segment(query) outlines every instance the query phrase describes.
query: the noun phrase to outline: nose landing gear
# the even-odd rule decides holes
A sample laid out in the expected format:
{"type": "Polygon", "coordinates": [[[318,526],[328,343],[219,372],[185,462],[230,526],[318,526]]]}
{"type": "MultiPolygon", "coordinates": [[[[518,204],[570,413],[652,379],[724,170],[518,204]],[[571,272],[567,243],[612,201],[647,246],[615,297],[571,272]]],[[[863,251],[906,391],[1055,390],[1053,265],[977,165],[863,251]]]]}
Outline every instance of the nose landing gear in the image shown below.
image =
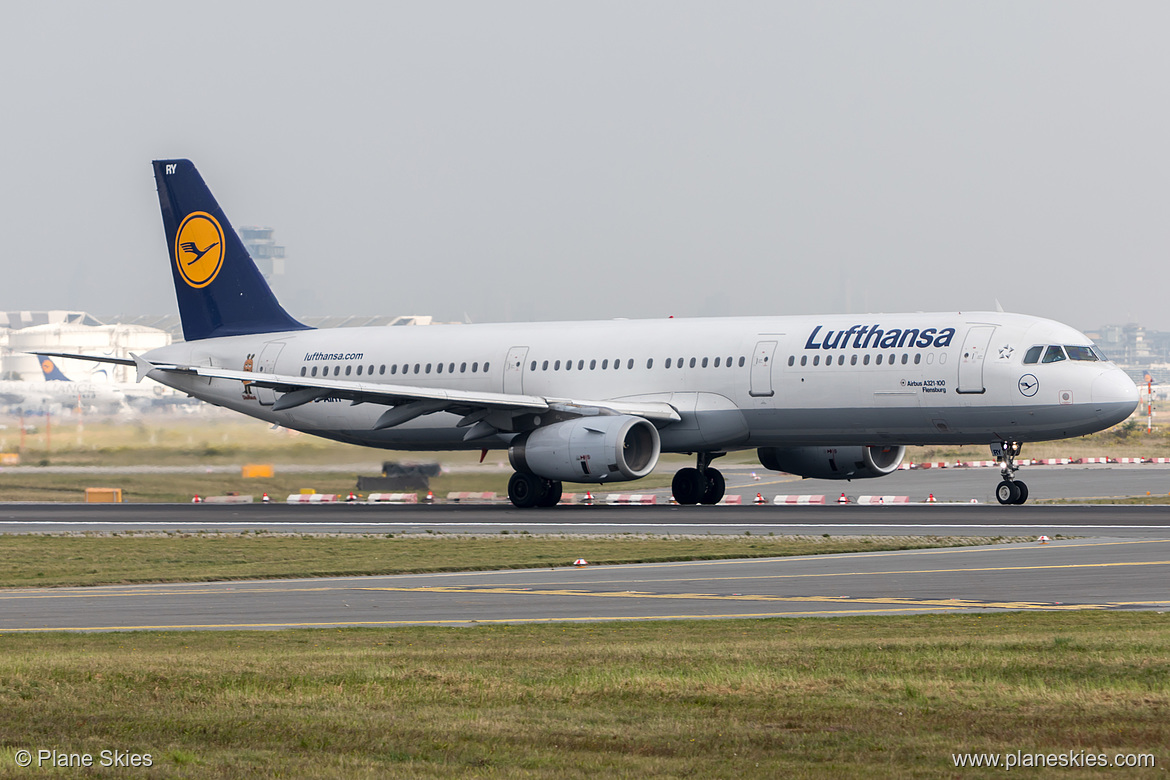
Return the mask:
{"type": "Polygon", "coordinates": [[[1002,461],[1001,472],[1002,480],[996,488],[996,499],[1002,506],[1011,504],[1020,505],[1025,503],[1029,494],[1026,484],[1015,479],[1015,473],[1020,467],[1014,462],[1022,448],[1022,442],[1009,442],[1005,441],[997,445],[992,445],[992,454],[1002,461]]]}
{"type": "Polygon", "coordinates": [[[712,460],[727,453],[719,452],[717,453],[698,453],[696,468],[684,468],[675,473],[672,483],[672,491],[675,499],[679,504],[686,505],[700,504],[710,505],[718,503],[725,494],[725,479],[721,472],[709,466],[712,460]]]}

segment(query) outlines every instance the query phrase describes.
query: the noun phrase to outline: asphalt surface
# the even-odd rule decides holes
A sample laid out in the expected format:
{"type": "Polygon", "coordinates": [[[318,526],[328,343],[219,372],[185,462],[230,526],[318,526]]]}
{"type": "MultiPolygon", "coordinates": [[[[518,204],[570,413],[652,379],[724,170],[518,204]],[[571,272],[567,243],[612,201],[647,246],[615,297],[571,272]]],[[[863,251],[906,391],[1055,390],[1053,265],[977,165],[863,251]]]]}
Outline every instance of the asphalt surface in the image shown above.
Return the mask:
{"type": "MultiPolygon", "coordinates": [[[[480,623],[717,618],[1017,610],[1163,610],[1170,606],[1170,506],[933,504],[871,506],[567,506],[521,511],[506,505],[481,506],[247,505],[120,505],[0,504],[0,533],[178,530],[358,533],[498,533],[502,530],[557,533],[683,533],[1078,537],[981,547],[783,558],[541,570],[274,581],[0,590],[0,632],[162,629],[258,629],[331,626],[472,625],[480,623]]],[[[1069,497],[1109,495],[1126,473],[1126,489],[1165,482],[1170,470],[1135,466],[1129,469],[1057,469],[1027,474],[1034,496],[1040,479],[1069,497]]],[[[993,471],[972,469],[945,474],[952,488],[936,473],[912,472],[890,476],[879,491],[848,486],[851,497],[863,492],[898,494],[902,486],[937,488],[936,497],[998,479],[993,471]]],[[[744,495],[827,491],[811,481],[777,487],[736,474],[733,488],[744,495]]]]}

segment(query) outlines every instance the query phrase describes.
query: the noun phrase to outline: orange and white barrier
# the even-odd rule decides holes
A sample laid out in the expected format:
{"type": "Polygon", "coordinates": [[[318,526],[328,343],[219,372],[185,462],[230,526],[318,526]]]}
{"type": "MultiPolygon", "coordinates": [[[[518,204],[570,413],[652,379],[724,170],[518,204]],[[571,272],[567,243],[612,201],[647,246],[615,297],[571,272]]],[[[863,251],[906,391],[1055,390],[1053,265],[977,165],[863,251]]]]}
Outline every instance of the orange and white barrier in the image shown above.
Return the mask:
{"type": "Polygon", "coordinates": [[[383,503],[402,504],[417,504],[419,500],[417,493],[372,493],[367,496],[366,503],[371,504],[383,503]]]}
{"type": "Polygon", "coordinates": [[[960,463],[961,467],[970,468],[994,467],[998,465],[997,461],[987,460],[981,461],[969,461],[960,463]]]}
{"type": "Polygon", "coordinates": [[[777,495],[773,500],[773,505],[821,505],[825,504],[825,495],[777,495]]]}
{"type": "Polygon", "coordinates": [[[1047,459],[1038,459],[1033,461],[1033,465],[1068,465],[1072,463],[1072,460],[1067,458],[1051,458],[1047,459]]]}
{"type": "Polygon", "coordinates": [[[631,504],[654,505],[658,504],[658,496],[654,494],[637,494],[614,493],[606,495],[605,503],[610,504],[631,504]]]}
{"type": "Polygon", "coordinates": [[[1170,463],[1170,458],[1150,458],[1146,459],[1146,463],[1159,464],[1163,464],[1170,463]]]}
{"type": "Polygon", "coordinates": [[[892,495],[878,496],[867,496],[863,495],[858,498],[857,503],[863,505],[907,504],[910,503],[909,496],[896,496],[892,495]]]}
{"type": "Polygon", "coordinates": [[[1140,458],[1119,458],[1115,461],[1120,464],[1142,464],[1147,462],[1147,459],[1138,457],[1140,458]]]}
{"type": "Polygon", "coordinates": [[[448,503],[490,503],[495,501],[497,497],[496,492],[448,492],[446,499],[448,503]]]}
{"type": "Polygon", "coordinates": [[[725,495],[716,505],[743,505],[743,495],[736,495],[725,495]]]}
{"type": "Polygon", "coordinates": [[[1088,458],[1083,458],[1073,461],[1078,464],[1106,464],[1115,462],[1113,459],[1105,457],[1092,457],[1088,458]]]}
{"type": "Polygon", "coordinates": [[[341,497],[336,494],[318,494],[293,494],[288,496],[285,503],[294,504],[298,504],[335,503],[340,501],[341,497]]]}

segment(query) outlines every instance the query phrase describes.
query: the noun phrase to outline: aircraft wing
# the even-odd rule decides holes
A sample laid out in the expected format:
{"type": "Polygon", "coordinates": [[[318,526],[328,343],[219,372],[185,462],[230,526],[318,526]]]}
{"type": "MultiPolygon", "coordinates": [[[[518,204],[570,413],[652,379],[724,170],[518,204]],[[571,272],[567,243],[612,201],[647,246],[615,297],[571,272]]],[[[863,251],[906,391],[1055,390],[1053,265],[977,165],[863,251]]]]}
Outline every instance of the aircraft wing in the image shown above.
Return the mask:
{"type": "Polygon", "coordinates": [[[466,415],[461,425],[476,424],[492,411],[537,412],[554,411],[576,416],[587,416],[605,413],[627,414],[661,422],[678,422],[681,418],[675,408],[665,402],[649,401],[592,400],[426,387],[263,373],[203,366],[188,366],[151,363],[140,357],[135,357],[139,378],[161,373],[184,373],[207,378],[236,380],[283,393],[273,404],[273,411],[281,411],[326,398],[348,399],[354,403],[371,403],[392,406],[375,424],[375,428],[389,428],[425,414],[446,411],[466,415]]]}

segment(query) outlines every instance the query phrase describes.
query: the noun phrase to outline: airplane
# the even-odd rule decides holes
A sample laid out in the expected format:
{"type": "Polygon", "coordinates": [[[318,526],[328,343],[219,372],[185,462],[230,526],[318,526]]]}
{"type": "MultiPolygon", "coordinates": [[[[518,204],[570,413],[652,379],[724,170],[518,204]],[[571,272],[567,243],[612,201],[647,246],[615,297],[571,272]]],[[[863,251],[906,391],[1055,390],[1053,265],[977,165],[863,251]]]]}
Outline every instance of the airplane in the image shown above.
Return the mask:
{"type": "Polygon", "coordinates": [[[106,413],[123,411],[127,408],[125,396],[119,388],[113,385],[102,383],[70,381],[49,357],[39,356],[41,360],[41,370],[46,382],[11,380],[0,381],[0,403],[11,406],[18,406],[27,411],[56,406],[62,408],[80,407],[106,413]]]}
{"type": "Polygon", "coordinates": [[[517,508],[557,505],[564,483],[608,484],[642,478],[653,470],[663,452],[694,454],[695,466],[678,469],[671,484],[676,502],[686,505],[718,503],[727,481],[711,462],[731,451],[755,449],[764,468],[820,479],[877,478],[897,470],[909,445],[987,444],[1002,462],[996,497],[1001,504],[1023,504],[1029,489],[1016,475],[1022,443],[1092,434],[1127,419],[1139,402],[1135,384],[1082,333],[1050,319],[1000,312],[970,312],[749,317],[439,325],[417,328],[312,329],[295,320],[277,301],[200,174],[188,159],[156,160],[153,165],[185,341],[124,359],[86,358],[136,366],[138,378],[148,377],[204,401],[295,430],[357,445],[407,450],[507,450],[513,469],[507,494],[517,508]]]}

